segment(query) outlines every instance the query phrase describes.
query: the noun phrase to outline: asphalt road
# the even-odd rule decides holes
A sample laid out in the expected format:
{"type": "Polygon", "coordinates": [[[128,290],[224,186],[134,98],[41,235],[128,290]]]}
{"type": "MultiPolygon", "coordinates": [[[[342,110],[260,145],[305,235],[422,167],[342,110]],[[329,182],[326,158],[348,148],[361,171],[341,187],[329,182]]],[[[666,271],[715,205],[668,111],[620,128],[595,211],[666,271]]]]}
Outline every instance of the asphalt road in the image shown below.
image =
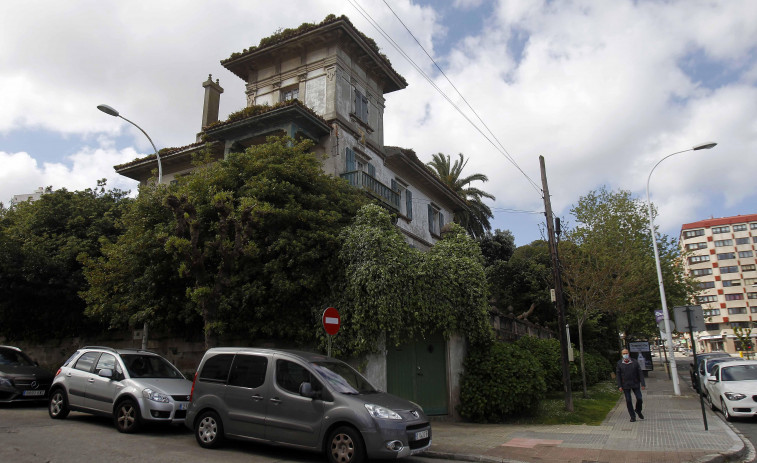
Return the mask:
{"type": "MultiPolygon", "coordinates": [[[[0,405],[0,462],[27,463],[75,463],[104,461],[146,463],[156,462],[167,463],[187,463],[217,461],[227,463],[268,463],[273,462],[326,463],[324,455],[259,444],[229,440],[221,449],[209,450],[199,447],[192,433],[183,426],[151,426],[136,434],[130,435],[118,433],[110,419],[72,412],[66,420],[51,420],[44,406],[24,405],[0,405]]],[[[401,460],[406,463],[430,463],[431,459],[419,457],[411,457],[401,460]]]]}

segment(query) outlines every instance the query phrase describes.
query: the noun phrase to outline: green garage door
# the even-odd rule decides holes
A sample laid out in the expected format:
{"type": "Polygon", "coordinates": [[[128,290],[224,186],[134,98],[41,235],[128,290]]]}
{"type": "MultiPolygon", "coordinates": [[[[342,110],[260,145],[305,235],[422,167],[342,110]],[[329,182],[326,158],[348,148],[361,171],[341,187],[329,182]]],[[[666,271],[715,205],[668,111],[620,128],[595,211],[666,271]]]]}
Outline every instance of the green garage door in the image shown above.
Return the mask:
{"type": "Polygon", "coordinates": [[[413,401],[421,406],[427,415],[444,415],[448,414],[446,370],[446,344],[442,336],[438,335],[426,340],[416,342],[389,349],[387,357],[387,384],[388,392],[413,401]]]}

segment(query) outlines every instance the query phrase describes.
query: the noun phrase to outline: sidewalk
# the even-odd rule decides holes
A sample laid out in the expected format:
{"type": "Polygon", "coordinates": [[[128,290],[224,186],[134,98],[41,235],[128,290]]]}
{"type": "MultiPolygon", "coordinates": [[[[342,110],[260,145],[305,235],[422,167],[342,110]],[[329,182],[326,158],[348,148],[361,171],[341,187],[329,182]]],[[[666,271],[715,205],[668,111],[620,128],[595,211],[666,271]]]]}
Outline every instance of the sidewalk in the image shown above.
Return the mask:
{"type": "Polygon", "coordinates": [[[689,384],[688,371],[679,369],[681,396],[674,396],[672,383],[659,365],[654,369],[646,380],[647,388],[643,391],[645,419],[631,423],[623,396],[600,426],[572,425],[543,426],[539,425],[486,425],[465,423],[433,422],[432,446],[423,456],[458,460],[492,462],[579,462],[663,462],[667,463],[739,461],[748,451],[742,440],[719,415],[706,408],[709,431],[705,431],[699,399],[689,384]]]}

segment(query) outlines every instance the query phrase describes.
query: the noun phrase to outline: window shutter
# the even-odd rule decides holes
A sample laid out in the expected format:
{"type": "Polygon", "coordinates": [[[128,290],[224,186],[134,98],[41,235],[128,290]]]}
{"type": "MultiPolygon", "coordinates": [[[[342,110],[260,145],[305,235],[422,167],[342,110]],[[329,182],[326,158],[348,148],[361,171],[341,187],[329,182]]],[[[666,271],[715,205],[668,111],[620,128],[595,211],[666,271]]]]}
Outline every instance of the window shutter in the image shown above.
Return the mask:
{"type": "Polygon", "coordinates": [[[391,182],[391,187],[392,191],[397,192],[398,190],[398,184],[396,180],[394,179],[392,179],[391,182]]]}
{"type": "Polygon", "coordinates": [[[442,212],[440,210],[439,215],[439,232],[441,235],[441,231],[444,225],[444,216],[442,212]]]}
{"type": "Polygon", "coordinates": [[[433,233],[434,229],[433,210],[432,206],[430,204],[427,206],[428,210],[428,219],[429,231],[433,233]]]}
{"type": "Polygon", "coordinates": [[[412,206],[412,192],[408,189],[405,190],[406,194],[406,216],[410,219],[412,220],[413,213],[412,206]]]}
{"type": "Polygon", "coordinates": [[[369,163],[367,165],[367,171],[370,176],[375,178],[376,177],[376,173],[375,166],[369,163]]]}
{"type": "Polygon", "coordinates": [[[346,149],[346,172],[352,172],[356,170],[355,157],[355,152],[348,147],[346,149]]]}

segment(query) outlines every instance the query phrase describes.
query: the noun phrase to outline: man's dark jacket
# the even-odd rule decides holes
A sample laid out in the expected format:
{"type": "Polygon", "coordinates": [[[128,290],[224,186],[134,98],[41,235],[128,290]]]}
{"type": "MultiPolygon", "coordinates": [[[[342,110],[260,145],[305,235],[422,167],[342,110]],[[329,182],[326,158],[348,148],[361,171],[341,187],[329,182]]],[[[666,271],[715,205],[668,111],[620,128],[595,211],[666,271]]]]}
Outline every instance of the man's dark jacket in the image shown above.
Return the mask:
{"type": "Polygon", "coordinates": [[[616,377],[618,388],[631,389],[638,388],[641,386],[645,386],[645,382],[642,370],[638,362],[633,359],[629,359],[629,363],[625,363],[623,359],[618,361],[616,368],[616,377]]]}

